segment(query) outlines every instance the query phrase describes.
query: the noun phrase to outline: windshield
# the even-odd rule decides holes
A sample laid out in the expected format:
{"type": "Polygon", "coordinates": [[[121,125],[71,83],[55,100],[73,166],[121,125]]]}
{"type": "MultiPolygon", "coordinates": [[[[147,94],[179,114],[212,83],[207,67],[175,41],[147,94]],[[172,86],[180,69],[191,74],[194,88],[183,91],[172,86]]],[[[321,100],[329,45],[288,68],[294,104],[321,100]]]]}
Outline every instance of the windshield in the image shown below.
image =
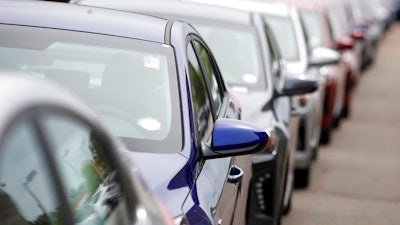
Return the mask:
{"type": "Polygon", "coordinates": [[[182,143],[181,139],[180,110],[179,97],[175,62],[172,48],[162,44],[97,34],[31,27],[4,25],[0,25],[0,66],[15,70],[23,71],[34,76],[55,81],[68,88],[96,111],[107,128],[115,135],[122,138],[127,143],[129,148],[135,151],[154,152],[162,153],[169,152],[180,152],[182,143]]]}
{"type": "Polygon", "coordinates": [[[305,26],[307,34],[309,38],[309,43],[310,47],[315,47],[322,46],[323,44],[323,33],[321,27],[320,21],[317,13],[316,13],[309,11],[301,11],[301,16],[305,26]]]}
{"type": "Polygon", "coordinates": [[[212,25],[196,24],[194,23],[196,28],[209,46],[213,52],[222,75],[226,83],[231,86],[245,86],[252,89],[265,89],[265,82],[261,71],[261,67],[259,51],[257,47],[257,43],[256,34],[251,29],[240,27],[232,27],[212,25]]]}
{"type": "Polygon", "coordinates": [[[340,20],[336,10],[334,9],[330,9],[326,11],[327,13],[328,20],[329,24],[331,27],[332,31],[332,35],[335,40],[340,38],[345,35],[344,34],[343,32],[344,30],[343,28],[340,20]]]}
{"type": "Polygon", "coordinates": [[[298,47],[295,30],[292,22],[290,18],[279,17],[273,16],[267,16],[267,22],[274,34],[278,43],[279,48],[282,56],[286,61],[299,61],[299,56],[298,47]]]}
{"type": "Polygon", "coordinates": [[[352,14],[354,18],[355,21],[360,23],[363,18],[363,12],[361,8],[361,6],[360,6],[358,1],[350,1],[351,8],[352,10],[352,14]]]}

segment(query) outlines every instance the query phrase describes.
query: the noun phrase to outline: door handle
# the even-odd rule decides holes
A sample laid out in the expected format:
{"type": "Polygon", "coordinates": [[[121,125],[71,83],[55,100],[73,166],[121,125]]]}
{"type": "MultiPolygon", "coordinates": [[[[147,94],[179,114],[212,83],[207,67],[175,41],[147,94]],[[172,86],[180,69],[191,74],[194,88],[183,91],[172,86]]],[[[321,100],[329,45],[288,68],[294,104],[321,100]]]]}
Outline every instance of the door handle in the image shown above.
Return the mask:
{"type": "Polygon", "coordinates": [[[234,183],[233,184],[241,182],[242,178],[244,174],[243,170],[236,165],[235,165],[231,167],[230,172],[228,176],[228,180],[226,180],[230,183],[234,183]]]}

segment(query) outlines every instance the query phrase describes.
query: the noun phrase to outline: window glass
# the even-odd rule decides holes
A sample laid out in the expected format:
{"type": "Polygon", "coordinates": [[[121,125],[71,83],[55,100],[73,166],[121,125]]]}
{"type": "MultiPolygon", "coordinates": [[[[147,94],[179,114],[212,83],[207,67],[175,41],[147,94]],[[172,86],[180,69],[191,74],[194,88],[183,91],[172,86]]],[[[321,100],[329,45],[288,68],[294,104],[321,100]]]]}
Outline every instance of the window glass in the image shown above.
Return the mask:
{"type": "Polygon", "coordinates": [[[74,214],[74,218],[76,223],[100,225],[105,224],[116,224],[120,225],[127,224],[127,217],[126,200],[116,169],[110,160],[107,147],[103,143],[90,128],[81,123],[79,123],[71,118],[58,116],[51,116],[47,115],[43,120],[43,127],[54,153],[55,160],[60,172],[65,191],[74,214]]]}
{"type": "Polygon", "coordinates": [[[341,22],[337,14],[336,15],[337,11],[335,9],[331,9],[326,11],[326,17],[330,31],[331,43],[332,48],[335,48],[335,43],[334,45],[335,40],[336,40],[344,36],[344,30],[342,26],[341,22]]]}
{"type": "Polygon", "coordinates": [[[48,165],[42,153],[42,149],[32,125],[26,121],[18,124],[11,129],[0,146],[0,224],[36,225],[43,224],[43,225],[60,224],[60,220],[59,201],[51,181],[48,165]]]}
{"type": "Polygon", "coordinates": [[[264,88],[264,82],[261,68],[262,64],[255,32],[246,28],[240,27],[221,26],[209,24],[199,24],[195,23],[195,26],[198,30],[210,48],[214,56],[220,70],[223,78],[228,85],[233,85],[246,86],[250,88],[264,88]]]}
{"type": "Polygon", "coordinates": [[[196,48],[199,59],[201,62],[204,68],[204,74],[208,84],[208,88],[211,95],[216,113],[219,114],[222,104],[221,88],[220,88],[216,77],[218,73],[215,70],[215,68],[210,56],[206,49],[198,42],[194,42],[194,45],[196,48]]]}
{"type": "Polygon", "coordinates": [[[213,125],[213,117],[208,97],[207,90],[202,73],[201,69],[192,45],[188,45],[188,64],[190,80],[190,85],[192,97],[192,102],[198,128],[198,132],[205,142],[211,134],[212,129],[213,125]]]}
{"type": "Polygon", "coordinates": [[[62,30],[8,25],[0,25],[0,66],[17,70],[39,77],[55,81],[66,87],[76,94],[97,112],[103,122],[116,136],[121,137],[129,146],[134,146],[136,151],[146,151],[163,153],[180,151],[182,143],[180,107],[179,100],[179,93],[174,53],[170,46],[141,40],[89,33],[62,30]],[[165,149],[166,145],[171,147],[165,149]]]}
{"type": "Polygon", "coordinates": [[[322,46],[323,44],[323,33],[318,14],[315,13],[310,11],[301,11],[301,16],[303,20],[309,39],[309,43],[310,47],[315,47],[322,46]]]}
{"type": "Polygon", "coordinates": [[[363,19],[363,13],[361,5],[358,3],[361,1],[357,1],[358,0],[354,1],[349,1],[350,6],[351,4],[352,14],[353,16],[355,21],[358,22],[363,19]]]}
{"type": "Polygon", "coordinates": [[[288,18],[272,16],[268,16],[266,20],[269,26],[272,30],[274,34],[277,38],[278,46],[282,55],[283,59],[287,61],[299,61],[299,55],[297,42],[295,30],[292,21],[288,18]]]}

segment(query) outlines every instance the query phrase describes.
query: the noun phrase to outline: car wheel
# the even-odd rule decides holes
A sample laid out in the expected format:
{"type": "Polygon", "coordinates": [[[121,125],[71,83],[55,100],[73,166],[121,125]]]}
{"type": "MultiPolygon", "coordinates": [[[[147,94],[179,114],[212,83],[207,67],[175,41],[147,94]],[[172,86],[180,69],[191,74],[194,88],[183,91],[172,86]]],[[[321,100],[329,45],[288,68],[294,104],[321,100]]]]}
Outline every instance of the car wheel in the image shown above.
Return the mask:
{"type": "Polygon", "coordinates": [[[350,114],[350,107],[349,106],[345,106],[342,111],[342,117],[345,118],[349,118],[350,114]]]}
{"type": "Polygon", "coordinates": [[[320,140],[320,144],[328,144],[330,142],[331,136],[331,130],[329,129],[325,130],[322,130],[321,133],[320,140]]]}
{"type": "Polygon", "coordinates": [[[332,124],[333,128],[338,128],[340,125],[341,119],[341,115],[342,111],[339,113],[340,114],[334,117],[333,122],[332,124]]]}
{"type": "Polygon", "coordinates": [[[297,169],[295,172],[295,176],[294,183],[296,188],[304,188],[308,187],[309,183],[310,175],[310,168],[306,168],[308,169],[297,169]]]}
{"type": "Polygon", "coordinates": [[[312,160],[315,161],[317,160],[318,156],[318,152],[319,146],[317,146],[313,148],[312,151],[312,160]]]}
{"type": "MultiPolygon", "coordinates": [[[[290,212],[291,206],[292,197],[293,189],[292,187],[291,189],[288,195],[289,195],[287,203],[285,205],[285,193],[283,194],[282,201],[281,213],[282,215],[286,215],[290,212]]],[[[293,188],[293,186],[293,179],[292,182],[288,183],[288,179],[286,178],[284,186],[284,190],[285,190],[287,189],[287,185],[292,185],[293,188]]],[[[286,176],[284,177],[288,177],[289,175],[289,165],[287,165],[286,168],[286,176]]]]}
{"type": "Polygon", "coordinates": [[[289,214],[290,210],[291,210],[292,200],[292,194],[291,192],[289,198],[288,203],[287,205],[283,207],[283,212],[282,210],[283,215],[285,215],[289,214]]]}

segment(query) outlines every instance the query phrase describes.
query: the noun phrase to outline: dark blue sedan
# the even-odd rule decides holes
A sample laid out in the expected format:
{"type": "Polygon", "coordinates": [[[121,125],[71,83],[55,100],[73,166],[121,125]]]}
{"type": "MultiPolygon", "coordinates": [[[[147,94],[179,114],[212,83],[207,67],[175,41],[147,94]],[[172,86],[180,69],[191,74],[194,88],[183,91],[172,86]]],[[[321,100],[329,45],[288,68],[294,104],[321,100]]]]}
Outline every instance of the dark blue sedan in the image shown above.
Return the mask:
{"type": "MultiPolygon", "coordinates": [[[[14,2],[0,1],[0,67],[21,71],[36,77],[58,81],[77,95],[95,110],[109,129],[126,144],[127,148],[123,150],[124,160],[133,160],[138,166],[147,185],[162,201],[174,217],[176,224],[244,224],[250,183],[252,176],[250,153],[267,150],[268,135],[260,129],[239,120],[240,112],[228,92],[213,56],[206,44],[194,29],[188,24],[173,20],[167,20],[143,15],[83,6],[44,2],[14,2]]],[[[122,219],[119,224],[129,224],[122,219]]],[[[45,96],[53,94],[44,92],[45,96]]]]}

